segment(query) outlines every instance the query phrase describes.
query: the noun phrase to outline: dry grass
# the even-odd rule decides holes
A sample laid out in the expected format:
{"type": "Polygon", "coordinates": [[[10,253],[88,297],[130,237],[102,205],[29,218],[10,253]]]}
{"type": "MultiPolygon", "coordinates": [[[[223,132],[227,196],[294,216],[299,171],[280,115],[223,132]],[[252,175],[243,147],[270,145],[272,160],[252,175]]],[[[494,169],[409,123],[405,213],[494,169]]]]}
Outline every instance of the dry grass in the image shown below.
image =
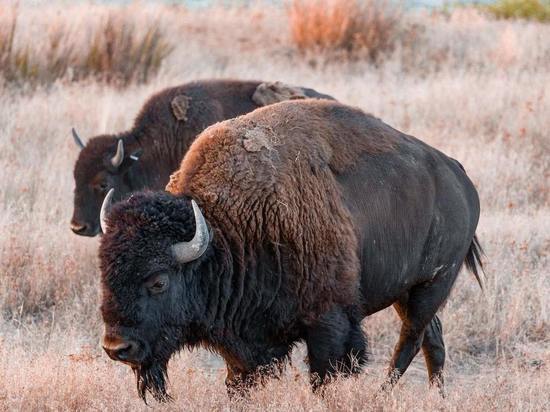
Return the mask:
{"type": "MultiPolygon", "coordinates": [[[[302,347],[295,352],[294,363],[280,379],[257,391],[250,401],[229,405],[223,384],[223,366],[217,358],[205,352],[184,353],[174,360],[170,370],[174,403],[162,408],[170,410],[454,410],[549,410],[548,385],[550,378],[550,193],[548,182],[550,175],[550,95],[545,91],[550,81],[550,26],[530,22],[492,21],[473,10],[458,10],[448,17],[435,14],[404,17],[424,27],[422,38],[412,49],[399,42],[386,60],[374,66],[362,61],[335,61],[315,67],[295,53],[284,9],[212,9],[205,13],[173,7],[143,8],[122,9],[137,22],[155,18],[176,47],[149,82],[121,89],[102,82],[55,82],[51,87],[26,90],[0,84],[0,410],[147,410],[137,398],[131,371],[106,359],[97,343],[102,330],[98,310],[97,239],[76,238],[68,229],[72,208],[72,165],[78,153],[69,135],[73,125],[85,136],[127,128],[146,96],[165,86],[206,77],[233,77],[278,80],[313,87],[377,115],[399,129],[419,137],[461,161],[479,189],[482,203],[482,216],[478,232],[487,253],[487,292],[482,296],[471,274],[462,274],[446,307],[441,312],[448,351],[447,376],[449,397],[443,400],[427,388],[423,360],[419,357],[389,398],[375,398],[399,330],[397,318],[390,308],[369,318],[363,325],[371,340],[372,362],[359,378],[335,383],[324,400],[311,394],[304,371],[302,347]]],[[[20,36],[42,42],[40,27],[73,22],[86,32],[95,32],[100,20],[93,17],[118,11],[106,6],[46,4],[39,7],[20,6],[18,26],[20,36]]],[[[143,36],[148,27],[136,23],[136,36],[143,36]]]]}
{"type": "Polygon", "coordinates": [[[331,0],[327,1],[315,0],[294,0],[289,7],[288,11],[292,40],[301,52],[321,52],[326,53],[345,52],[349,55],[365,53],[373,60],[381,54],[387,52],[392,49],[397,38],[402,32],[400,13],[395,6],[384,0],[331,0]]]}
{"type": "Polygon", "coordinates": [[[27,86],[42,84],[48,84],[60,79],[70,81],[90,78],[118,85],[126,85],[132,82],[145,82],[158,71],[163,61],[171,51],[172,47],[163,34],[157,21],[152,16],[137,22],[132,17],[132,7],[114,11],[107,8],[87,16],[84,29],[78,24],[84,23],[83,19],[73,21],[55,16],[52,20],[43,18],[39,21],[40,37],[35,33],[28,35],[28,21],[20,21],[18,7],[0,7],[0,75],[4,81],[27,86]]]}

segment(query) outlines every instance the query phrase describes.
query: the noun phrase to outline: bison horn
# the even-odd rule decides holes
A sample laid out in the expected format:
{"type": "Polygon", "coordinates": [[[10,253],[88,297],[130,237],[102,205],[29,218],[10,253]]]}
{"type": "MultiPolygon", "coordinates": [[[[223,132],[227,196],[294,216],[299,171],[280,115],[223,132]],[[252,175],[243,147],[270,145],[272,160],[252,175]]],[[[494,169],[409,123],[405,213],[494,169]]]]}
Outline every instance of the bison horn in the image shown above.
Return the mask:
{"type": "Polygon", "coordinates": [[[106,233],[107,229],[106,217],[109,212],[111,208],[112,196],[113,198],[114,192],[114,188],[111,188],[104,199],[102,205],[100,213],[100,222],[101,228],[103,233],[106,233]]]}
{"type": "Polygon", "coordinates": [[[111,158],[111,163],[113,167],[118,168],[122,163],[124,159],[124,147],[123,142],[120,138],[118,141],[117,150],[116,154],[111,158]]]}
{"type": "Polygon", "coordinates": [[[194,200],[191,200],[196,226],[195,234],[192,240],[188,242],[181,242],[172,246],[172,251],[178,262],[185,263],[193,261],[199,258],[206,250],[210,240],[210,236],[205,219],[200,209],[194,200]]]}
{"type": "Polygon", "coordinates": [[[85,148],[85,145],[78,135],[75,129],[73,127],[72,129],[72,133],[73,139],[76,144],[81,150],[85,148]]]}

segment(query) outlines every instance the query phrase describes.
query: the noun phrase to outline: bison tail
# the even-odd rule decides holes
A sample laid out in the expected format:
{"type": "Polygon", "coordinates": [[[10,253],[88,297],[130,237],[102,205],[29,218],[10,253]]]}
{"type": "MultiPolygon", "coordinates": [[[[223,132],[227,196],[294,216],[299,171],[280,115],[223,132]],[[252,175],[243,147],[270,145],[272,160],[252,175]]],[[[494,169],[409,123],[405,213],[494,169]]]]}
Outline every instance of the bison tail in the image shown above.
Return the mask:
{"type": "Polygon", "coordinates": [[[481,258],[484,254],[483,250],[475,234],[469,248],[464,262],[468,270],[474,274],[476,278],[481,289],[484,290],[484,273],[483,264],[481,258]]]}

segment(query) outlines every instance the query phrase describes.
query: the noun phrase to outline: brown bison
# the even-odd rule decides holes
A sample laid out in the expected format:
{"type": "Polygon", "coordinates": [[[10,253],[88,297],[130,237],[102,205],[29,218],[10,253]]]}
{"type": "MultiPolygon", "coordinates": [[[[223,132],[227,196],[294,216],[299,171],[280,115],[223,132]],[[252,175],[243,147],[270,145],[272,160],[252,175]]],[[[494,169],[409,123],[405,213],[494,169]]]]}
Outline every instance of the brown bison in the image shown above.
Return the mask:
{"type": "Polygon", "coordinates": [[[164,189],[170,175],[179,165],[183,156],[197,135],[205,128],[213,123],[247,113],[261,106],[284,100],[310,97],[333,99],[312,89],[290,86],[279,82],[265,83],[254,81],[209,80],[189,83],[162,91],[148,100],[137,117],[131,130],[117,135],[105,135],[92,138],[85,145],[73,128],[73,138],[81,150],[74,169],[75,188],[74,195],[74,210],[70,228],[78,235],[95,236],[100,232],[99,213],[102,202],[109,189],[115,188],[117,200],[134,191],[146,188],[157,190],[164,189]]]}
{"type": "Polygon", "coordinates": [[[100,250],[103,292],[101,309],[105,327],[103,347],[112,359],[125,362],[133,367],[142,399],[150,391],[158,400],[166,399],[165,376],[170,355],[186,347],[203,346],[219,353],[226,361],[228,392],[251,385],[265,372],[285,363],[295,342],[305,341],[314,389],[335,373],[357,373],[366,359],[366,343],[360,323],[363,318],[393,304],[402,320],[401,334],[392,359],[387,388],[396,382],[422,347],[426,359],[430,381],[442,385],[445,348],[437,312],[448,296],[463,263],[479,278],[480,250],[475,235],[479,214],[478,193],[458,162],[415,138],[402,133],[358,109],[327,100],[304,100],[276,104],[210,127],[197,137],[164,192],[141,192],[113,207],[107,215],[100,250]]]}

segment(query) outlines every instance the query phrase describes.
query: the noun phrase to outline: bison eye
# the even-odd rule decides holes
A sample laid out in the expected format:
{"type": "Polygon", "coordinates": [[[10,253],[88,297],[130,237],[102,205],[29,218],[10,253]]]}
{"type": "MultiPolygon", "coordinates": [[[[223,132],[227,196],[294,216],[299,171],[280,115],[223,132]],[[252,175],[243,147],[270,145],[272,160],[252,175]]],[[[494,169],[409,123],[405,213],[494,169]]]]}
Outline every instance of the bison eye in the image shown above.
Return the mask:
{"type": "Polygon", "coordinates": [[[168,287],[169,283],[169,279],[168,275],[164,274],[158,274],[160,275],[155,275],[150,278],[146,281],[146,286],[151,294],[158,294],[164,292],[168,287]]]}
{"type": "Polygon", "coordinates": [[[108,191],[109,187],[108,183],[105,181],[104,181],[100,183],[94,188],[100,193],[105,193],[108,191]]]}

